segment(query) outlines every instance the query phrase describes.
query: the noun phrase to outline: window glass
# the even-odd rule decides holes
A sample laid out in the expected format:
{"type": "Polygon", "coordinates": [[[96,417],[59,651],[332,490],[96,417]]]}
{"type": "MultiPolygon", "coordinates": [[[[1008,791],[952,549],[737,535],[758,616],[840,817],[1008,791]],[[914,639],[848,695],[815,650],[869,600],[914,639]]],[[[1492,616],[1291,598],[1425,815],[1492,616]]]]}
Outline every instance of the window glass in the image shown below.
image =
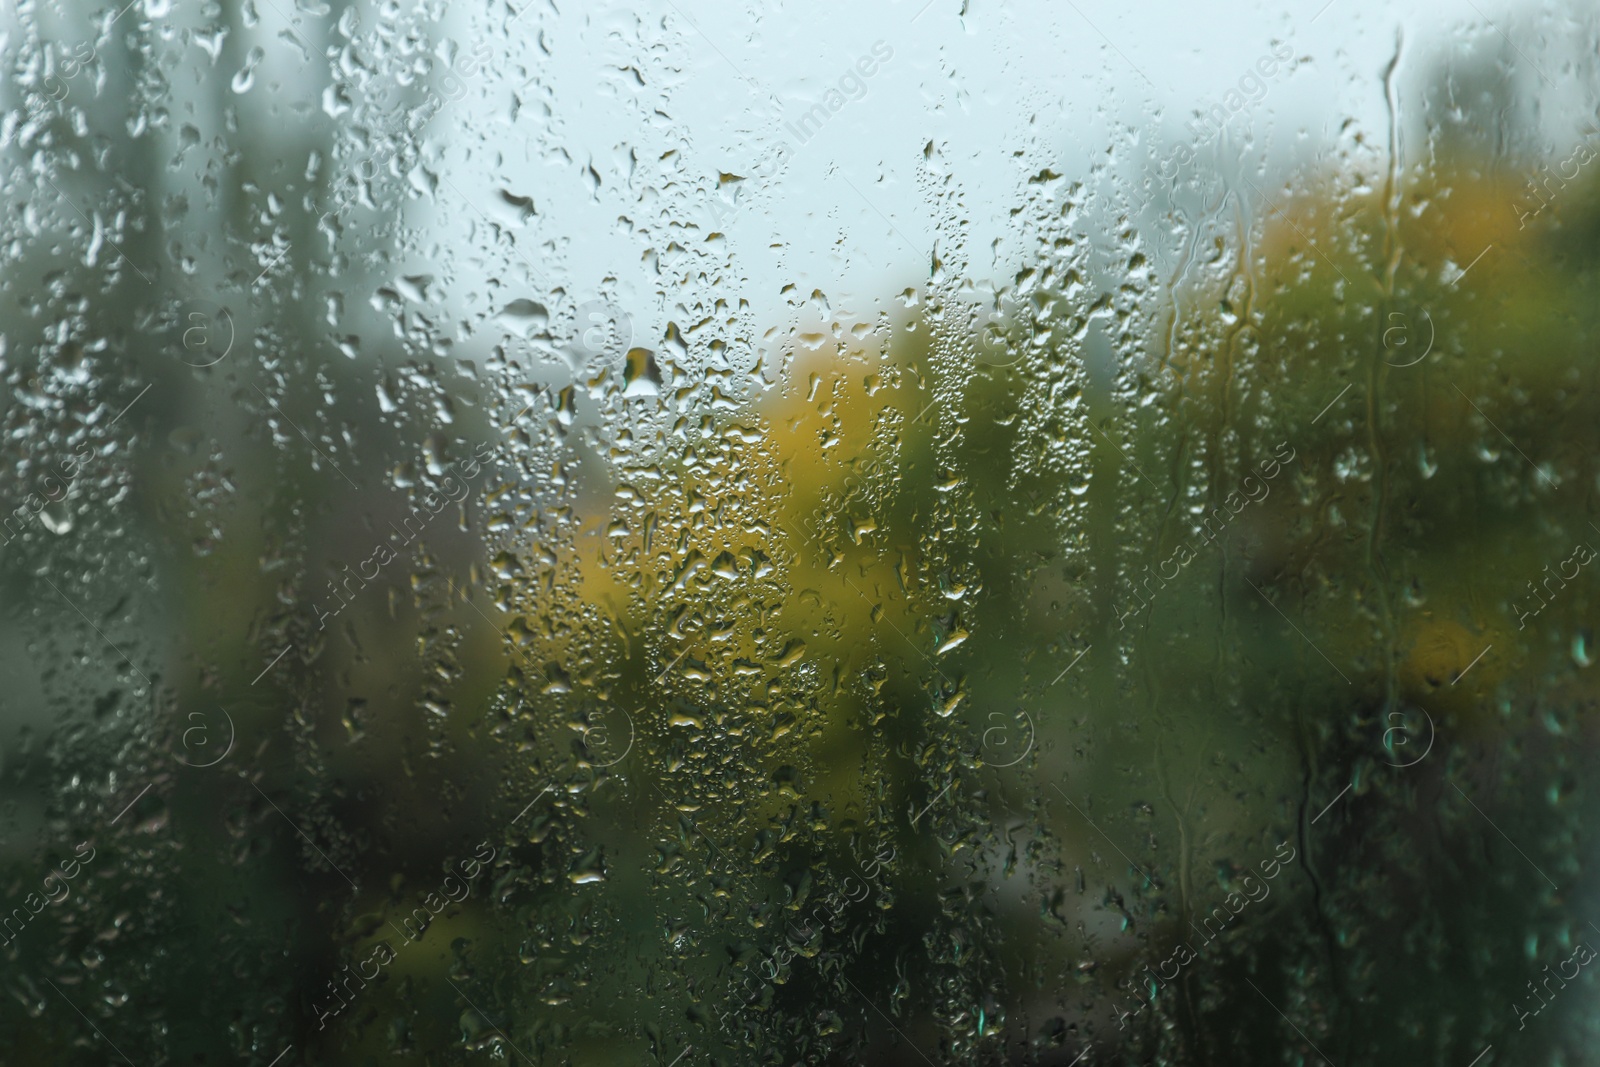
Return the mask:
{"type": "Polygon", "coordinates": [[[1295,5],[884,0],[874,5],[521,0],[24,0],[1,11],[0,674],[0,1043],[6,1063],[1041,1064],[1579,1064],[1591,1059],[1599,912],[1587,869],[1598,549],[1595,239],[1600,233],[1600,21],[1582,3],[1320,0],[1295,5]]]}

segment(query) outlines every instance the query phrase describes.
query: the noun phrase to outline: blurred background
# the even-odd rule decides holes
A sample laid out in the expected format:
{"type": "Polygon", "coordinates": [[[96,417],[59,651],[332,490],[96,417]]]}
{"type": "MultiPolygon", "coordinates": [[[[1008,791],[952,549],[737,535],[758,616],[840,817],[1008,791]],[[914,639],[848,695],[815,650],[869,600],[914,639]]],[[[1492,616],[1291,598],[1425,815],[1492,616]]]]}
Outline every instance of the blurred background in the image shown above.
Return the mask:
{"type": "Polygon", "coordinates": [[[0,1064],[369,1064],[1575,1064],[1596,1063],[1600,904],[1590,870],[1598,564],[1600,15],[1580,3],[1105,5],[903,0],[872,5],[113,0],[109,5],[18,2],[0,14],[4,284],[0,291],[0,1064]]]}

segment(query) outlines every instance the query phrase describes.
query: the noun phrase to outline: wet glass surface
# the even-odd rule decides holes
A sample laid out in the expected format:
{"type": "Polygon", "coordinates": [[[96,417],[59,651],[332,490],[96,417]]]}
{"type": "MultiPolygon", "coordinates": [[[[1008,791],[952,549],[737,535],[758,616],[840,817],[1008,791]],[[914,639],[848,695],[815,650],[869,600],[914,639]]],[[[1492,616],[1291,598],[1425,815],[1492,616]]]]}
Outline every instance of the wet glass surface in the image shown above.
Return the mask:
{"type": "Polygon", "coordinates": [[[1591,1064],[1600,915],[1583,824],[1595,804],[1596,382],[1600,14],[1580,4],[1097,5],[918,0],[860,5],[115,0],[10,5],[3,26],[0,573],[0,1062],[7,1064],[1105,1064],[1591,1064]]]}

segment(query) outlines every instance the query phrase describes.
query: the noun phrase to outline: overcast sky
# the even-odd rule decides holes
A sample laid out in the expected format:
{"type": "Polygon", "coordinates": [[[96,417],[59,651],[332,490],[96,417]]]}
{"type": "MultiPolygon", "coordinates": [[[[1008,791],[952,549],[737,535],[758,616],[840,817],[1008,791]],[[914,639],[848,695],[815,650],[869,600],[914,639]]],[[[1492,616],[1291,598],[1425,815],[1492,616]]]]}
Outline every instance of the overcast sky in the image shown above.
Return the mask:
{"type": "MultiPolygon", "coordinates": [[[[1477,0],[1422,0],[1401,11],[1385,0],[1317,0],[1303,5],[1055,2],[1026,4],[981,0],[720,6],[683,0],[660,0],[647,11],[537,13],[552,52],[548,78],[564,108],[562,140],[578,166],[593,160],[602,187],[597,193],[561,180],[566,160],[545,161],[546,225],[569,230],[572,276],[595,279],[612,269],[643,303],[659,284],[659,261],[641,257],[640,236],[615,223],[619,213],[638,218],[624,189],[607,190],[624,168],[635,167],[633,194],[673,170],[685,181],[724,172],[744,176],[736,210],[706,213],[704,224],[724,231],[736,285],[764,323],[790,316],[778,293],[786,285],[825,291],[834,307],[870,307],[925,278],[936,233],[963,233],[972,272],[1023,253],[1011,207],[1024,202],[1028,177],[1048,166],[1072,179],[1099,160],[1127,173],[1158,147],[1189,137],[1182,125],[1195,111],[1242,100],[1234,129],[1250,129],[1263,152],[1303,156],[1333,141],[1348,120],[1382,146],[1388,135],[1383,73],[1404,41],[1397,81],[1404,109],[1409,77],[1420,83],[1443,49],[1503,51],[1507,37],[1519,56],[1515,67],[1542,67],[1555,81],[1573,74],[1557,58],[1580,44],[1551,40],[1561,22],[1541,8],[1477,0]],[[643,77],[643,87],[613,69],[631,64],[643,77]],[[1273,45],[1293,56],[1288,64],[1272,60],[1273,45]],[[1253,80],[1264,60],[1273,77],[1253,80]]],[[[665,196],[657,204],[682,216],[694,202],[665,196]]],[[[1539,79],[1539,71],[1511,69],[1508,78],[1539,79]]]]}

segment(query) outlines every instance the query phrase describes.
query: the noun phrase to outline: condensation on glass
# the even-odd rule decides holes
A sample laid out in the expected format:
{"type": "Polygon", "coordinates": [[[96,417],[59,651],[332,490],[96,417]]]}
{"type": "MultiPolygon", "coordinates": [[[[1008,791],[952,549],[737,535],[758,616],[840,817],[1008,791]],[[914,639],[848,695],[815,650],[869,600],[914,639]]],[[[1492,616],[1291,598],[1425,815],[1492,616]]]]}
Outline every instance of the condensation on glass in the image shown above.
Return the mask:
{"type": "Polygon", "coordinates": [[[1225,10],[905,0],[873,6],[120,0],[105,5],[22,2],[0,14],[4,66],[0,609],[0,1043],[7,1063],[1080,1064],[1588,1063],[1599,914],[1588,877],[1597,523],[1594,238],[1600,230],[1595,12],[1580,5],[1436,3],[1402,13],[1366,0],[1225,10]]]}

